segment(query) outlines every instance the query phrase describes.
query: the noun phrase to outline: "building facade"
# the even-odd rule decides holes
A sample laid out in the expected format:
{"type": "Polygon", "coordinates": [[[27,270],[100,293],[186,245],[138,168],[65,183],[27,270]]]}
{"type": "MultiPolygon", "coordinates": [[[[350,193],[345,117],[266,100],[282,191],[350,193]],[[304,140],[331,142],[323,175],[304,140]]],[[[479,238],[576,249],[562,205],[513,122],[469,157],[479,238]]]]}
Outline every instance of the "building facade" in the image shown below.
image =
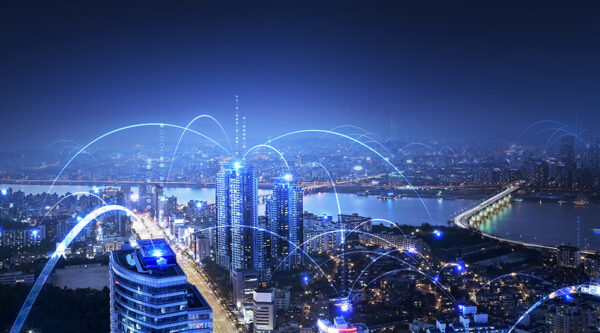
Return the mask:
{"type": "Polygon", "coordinates": [[[232,166],[226,166],[217,174],[216,183],[217,227],[217,264],[226,269],[246,270],[254,268],[254,251],[255,233],[258,226],[258,186],[254,168],[248,165],[243,165],[239,162],[235,162],[232,166]]]}
{"type": "Polygon", "coordinates": [[[289,180],[283,178],[277,180],[274,186],[272,198],[267,201],[267,208],[266,210],[269,229],[274,237],[271,238],[271,251],[270,255],[273,266],[279,266],[281,269],[288,270],[299,267],[303,261],[302,251],[295,246],[300,247],[304,240],[303,227],[303,189],[298,185],[292,185],[289,180]]]}
{"type": "Polygon", "coordinates": [[[170,332],[212,332],[212,310],[195,286],[188,283],[186,275],[177,263],[175,254],[168,244],[164,239],[138,240],[138,248],[129,247],[118,251],[111,252],[109,263],[110,267],[110,306],[111,332],[151,332],[155,333],[170,332]]]}

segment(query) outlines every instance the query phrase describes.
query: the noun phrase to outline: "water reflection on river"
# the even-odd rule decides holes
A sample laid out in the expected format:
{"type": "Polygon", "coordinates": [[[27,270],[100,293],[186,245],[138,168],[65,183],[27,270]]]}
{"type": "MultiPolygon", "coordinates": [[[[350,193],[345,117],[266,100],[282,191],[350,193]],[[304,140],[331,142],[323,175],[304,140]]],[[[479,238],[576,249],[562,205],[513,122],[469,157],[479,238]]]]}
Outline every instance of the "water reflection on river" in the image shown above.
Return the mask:
{"type": "MultiPolygon", "coordinates": [[[[600,236],[593,232],[593,228],[600,228],[600,206],[594,205],[583,207],[576,207],[570,204],[527,202],[513,202],[498,214],[482,223],[480,227],[487,232],[508,238],[552,245],[563,243],[577,244],[577,216],[580,216],[579,235],[581,247],[600,250],[600,236]]],[[[425,222],[438,225],[446,225],[447,221],[463,210],[475,204],[475,201],[466,199],[440,200],[433,198],[400,198],[396,200],[381,200],[374,196],[367,197],[344,193],[339,193],[340,210],[345,214],[356,213],[374,218],[385,219],[409,225],[420,225],[425,222]]],[[[304,197],[304,210],[316,214],[336,215],[338,210],[335,195],[331,193],[319,193],[304,197]]],[[[168,188],[165,195],[176,195],[180,204],[191,200],[215,201],[215,188],[168,188]]],[[[41,193],[48,190],[49,185],[0,185],[3,188],[12,187],[14,191],[21,190],[27,193],[41,193]]],[[[91,186],[57,185],[53,187],[53,192],[60,194],[79,191],[89,191],[91,186]]],[[[264,202],[259,207],[259,214],[264,214],[264,202]]],[[[268,190],[259,190],[259,194],[268,194],[268,190]]]]}

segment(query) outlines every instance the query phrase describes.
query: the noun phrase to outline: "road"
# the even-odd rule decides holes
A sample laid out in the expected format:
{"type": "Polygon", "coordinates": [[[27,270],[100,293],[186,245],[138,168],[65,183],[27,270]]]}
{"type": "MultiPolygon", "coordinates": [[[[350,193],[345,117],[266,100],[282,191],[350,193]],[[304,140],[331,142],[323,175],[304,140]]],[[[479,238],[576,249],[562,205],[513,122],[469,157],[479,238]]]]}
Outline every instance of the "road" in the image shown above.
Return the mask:
{"type": "MultiPolygon", "coordinates": [[[[177,248],[173,247],[173,249],[177,254],[177,259],[178,263],[187,276],[188,282],[196,286],[211,307],[213,314],[213,332],[218,333],[228,333],[237,332],[238,330],[234,324],[233,320],[226,309],[207,282],[202,276],[200,272],[200,268],[186,255],[182,254],[177,248]]],[[[139,215],[141,222],[133,222],[132,227],[139,235],[141,239],[162,238],[166,238],[162,231],[157,224],[145,216],[139,215]]]]}
{"type": "MultiPolygon", "coordinates": [[[[482,202],[460,214],[454,218],[454,222],[457,226],[468,229],[471,228],[468,222],[468,218],[484,209],[495,202],[519,189],[522,183],[515,183],[499,193],[482,202]]],[[[483,236],[503,242],[524,246],[530,248],[537,248],[556,251],[556,247],[516,240],[504,238],[479,230],[483,236]]],[[[581,252],[587,253],[585,250],[581,252]]]]}

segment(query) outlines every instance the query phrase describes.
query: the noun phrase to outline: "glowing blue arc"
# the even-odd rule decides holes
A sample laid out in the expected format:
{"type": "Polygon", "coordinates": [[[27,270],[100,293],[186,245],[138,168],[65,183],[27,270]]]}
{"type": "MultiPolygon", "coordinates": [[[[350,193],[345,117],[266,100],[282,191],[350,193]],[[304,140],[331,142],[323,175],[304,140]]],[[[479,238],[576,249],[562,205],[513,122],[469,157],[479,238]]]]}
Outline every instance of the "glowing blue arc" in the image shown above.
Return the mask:
{"type": "Polygon", "coordinates": [[[51,184],[47,192],[48,193],[50,192],[58,179],[75,158],[91,145],[100,140],[112,134],[122,131],[134,128],[150,126],[170,127],[182,129],[198,135],[208,140],[214,144],[222,149],[230,155],[232,154],[225,148],[211,138],[199,132],[186,128],[182,126],[164,123],[139,123],[141,124],[128,125],[108,132],[98,137],[91,141],[80,149],[64,166],[60,171],[51,184]]]}
{"type": "Polygon", "coordinates": [[[554,120],[541,120],[531,124],[521,132],[517,139],[517,143],[518,142],[520,141],[522,136],[530,129],[538,125],[538,124],[547,123],[551,123],[560,125],[564,125],[565,124],[554,120]]]}
{"type": "Polygon", "coordinates": [[[287,161],[283,155],[279,150],[272,146],[265,144],[259,144],[252,147],[245,152],[241,160],[245,160],[246,156],[251,152],[257,149],[262,147],[271,149],[272,150],[278,154],[280,158],[284,163],[287,169],[288,173],[291,173],[291,170],[287,161]]]}
{"type": "Polygon", "coordinates": [[[269,143],[278,140],[284,137],[296,134],[307,133],[325,133],[339,136],[350,140],[355,142],[364,147],[370,151],[374,153],[385,161],[389,165],[405,180],[416,195],[429,216],[433,223],[434,220],[428,208],[423,200],[416,190],[412,185],[408,179],[398,168],[385,157],[380,153],[371,147],[347,135],[332,131],[316,129],[307,129],[305,130],[301,130],[289,132],[269,140],[266,142],[269,143]]]}
{"type": "Polygon", "coordinates": [[[516,279],[517,276],[524,276],[532,278],[538,280],[543,283],[549,285],[553,284],[544,279],[530,274],[517,272],[511,272],[513,273],[504,274],[496,277],[487,282],[477,291],[469,301],[476,301],[476,298],[477,294],[490,285],[494,282],[503,279],[507,277],[512,277],[516,279]]]}
{"type": "Polygon", "coordinates": [[[201,118],[208,118],[214,121],[218,125],[225,137],[230,148],[232,148],[229,138],[225,130],[219,122],[219,121],[210,115],[203,114],[198,116],[197,116],[190,121],[185,127],[180,136],[177,143],[172,155],[166,179],[166,182],[168,182],[170,175],[171,170],[175,156],[177,152],[184,135],[191,125],[197,120],[201,118]]]}
{"type": "MultiPolygon", "coordinates": [[[[360,273],[355,280],[352,285],[349,292],[349,295],[351,295],[354,288],[356,284],[362,276],[367,269],[378,260],[381,258],[388,256],[393,252],[399,251],[402,249],[393,249],[379,256],[374,260],[369,263],[360,273]]],[[[407,263],[403,260],[400,260],[404,263],[407,263]]]]}
{"type": "MultiPolygon", "coordinates": [[[[402,234],[405,239],[407,239],[406,235],[405,234],[399,226],[395,223],[391,221],[384,219],[373,219],[370,221],[365,221],[359,224],[355,227],[349,232],[347,233],[347,237],[348,236],[357,231],[357,230],[360,226],[369,222],[376,222],[374,221],[384,222],[388,223],[396,227],[402,234]]],[[[424,259],[427,264],[431,267],[431,263],[429,261],[424,255],[419,252],[415,250],[413,253],[415,253],[419,255],[422,259],[424,259]]],[[[376,237],[379,239],[384,239],[380,237],[379,237],[374,234],[370,233],[365,233],[371,236],[376,237]]],[[[388,242],[388,244],[392,244],[392,248],[393,246],[392,242],[388,242]]]]}
{"type": "Polygon", "coordinates": [[[377,280],[384,276],[402,271],[408,271],[415,272],[423,276],[432,282],[436,286],[445,293],[454,304],[458,303],[454,297],[445,289],[447,288],[427,274],[417,269],[413,266],[407,263],[406,263],[410,268],[404,268],[392,270],[384,273],[380,275],[372,280],[367,284],[360,290],[364,290],[368,286],[377,280]]]}
{"type": "Polygon", "coordinates": [[[336,199],[337,206],[338,212],[338,217],[342,214],[341,209],[340,203],[336,187],[336,185],[330,173],[327,168],[320,163],[316,162],[310,162],[314,165],[316,165],[320,167],[325,171],[328,176],[334,192],[336,199]]]}
{"type": "Polygon", "coordinates": [[[119,205],[107,205],[96,209],[87,215],[74,226],[61,243],[58,244],[57,248],[53,253],[49,261],[47,262],[39,276],[35,282],[17,316],[10,332],[13,333],[19,333],[35,301],[47,279],[61,255],[64,255],[66,249],[80,232],[92,221],[102,214],[112,211],[122,211],[137,219],[136,215],[128,209],[119,205]]]}
{"type": "MultiPolygon", "coordinates": [[[[315,260],[305,251],[300,247],[303,245],[299,245],[289,240],[289,239],[271,231],[263,228],[252,226],[241,225],[237,227],[243,228],[247,228],[268,233],[269,234],[285,241],[289,244],[294,247],[294,251],[291,251],[292,253],[297,250],[303,254],[318,268],[322,274],[328,281],[330,285],[339,296],[339,292],[331,282],[327,274],[323,271],[315,260]]],[[[209,227],[198,230],[195,232],[201,232],[209,230],[217,229],[222,228],[232,228],[229,226],[216,226],[212,227],[209,227]]],[[[164,232],[159,225],[159,229],[164,232]]],[[[273,277],[274,271],[271,274],[273,277]]]]}
{"type": "MultiPolygon", "coordinates": [[[[301,244],[298,246],[302,247],[306,244],[320,237],[322,237],[328,234],[337,233],[341,232],[339,231],[341,230],[331,230],[319,234],[312,237],[305,241],[301,244]]],[[[362,234],[366,234],[373,237],[377,238],[382,241],[388,243],[391,247],[395,247],[393,243],[383,238],[371,233],[357,230],[353,230],[353,232],[357,232],[362,234]]],[[[279,269],[283,262],[285,262],[291,255],[291,253],[286,256],[286,257],[279,261],[279,263],[273,271],[272,275],[279,269]]],[[[315,265],[319,266],[316,262],[312,261],[316,264],[315,265]]]]}
{"type": "Polygon", "coordinates": [[[530,313],[539,306],[547,301],[555,298],[569,295],[574,294],[584,294],[593,296],[598,297],[600,296],[600,285],[596,284],[581,284],[562,288],[555,291],[545,296],[537,302],[530,307],[526,312],[522,314],[508,332],[510,333],[513,332],[520,322],[530,313]]]}

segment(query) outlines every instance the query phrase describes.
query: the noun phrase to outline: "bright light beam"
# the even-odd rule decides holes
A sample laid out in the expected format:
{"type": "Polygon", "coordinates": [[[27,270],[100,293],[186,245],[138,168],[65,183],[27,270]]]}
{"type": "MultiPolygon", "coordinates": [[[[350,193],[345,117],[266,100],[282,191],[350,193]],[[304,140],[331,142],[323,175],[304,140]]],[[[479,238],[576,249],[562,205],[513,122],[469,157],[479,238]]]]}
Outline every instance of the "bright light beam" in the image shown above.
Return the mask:
{"type": "Polygon", "coordinates": [[[374,153],[385,161],[389,165],[407,182],[409,186],[417,196],[430,218],[433,223],[434,220],[428,208],[423,200],[415,188],[404,174],[392,163],[385,157],[380,153],[371,147],[347,135],[332,131],[315,129],[308,129],[304,130],[293,131],[286,133],[274,138],[267,141],[267,144],[280,139],[284,137],[296,134],[307,133],[325,133],[339,136],[348,139],[357,143],[374,153]]]}
{"type": "Polygon", "coordinates": [[[230,148],[231,150],[232,148],[230,141],[226,132],[222,126],[217,119],[216,119],[210,115],[204,114],[201,115],[197,116],[190,121],[182,132],[179,138],[175,148],[173,152],[172,158],[171,159],[165,183],[166,182],[168,182],[170,175],[171,170],[175,156],[177,152],[184,135],[191,125],[197,120],[201,118],[208,118],[214,121],[220,128],[225,137],[230,148]]]}
{"type": "Polygon", "coordinates": [[[469,300],[469,302],[472,301],[476,301],[476,298],[477,294],[490,285],[494,282],[503,279],[507,277],[512,277],[516,279],[514,280],[520,281],[515,278],[518,276],[524,276],[532,278],[540,281],[545,284],[551,285],[553,284],[544,279],[530,274],[517,272],[511,272],[513,273],[504,274],[496,277],[485,283],[469,300]]]}
{"type": "Polygon", "coordinates": [[[35,301],[47,279],[61,255],[63,255],[66,249],[74,239],[91,221],[95,220],[98,216],[111,211],[122,211],[137,219],[136,215],[128,209],[119,205],[107,205],[96,209],[87,215],[74,226],[61,243],[58,244],[57,248],[53,253],[50,259],[46,264],[35,282],[17,316],[10,332],[13,333],[20,333],[23,325],[35,301]]]}
{"type": "Polygon", "coordinates": [[[259,144],[254,146],[247,150],[244,154],[241,160],[245,160],[246,156],[251,152],[261,147],[268,148],[276,152],[284,163],[287,169],[288,173],[292,174],[291,173],[291,170],[287,161],[283,155],[279,150],[272,146],[265,144],[259,144]]]}
{"type": "Polygon", "coordinates": [[[198,135],[208,140],[225,151],[231,156],[231,152],[222,146],[217,142],[211,138],[201,133],[194,130],[177,125],[165,123],[139,123],[141,124],[128,125],[108,132],[98,137],[91,141],[80,149],[64,166],[60,171],[51,184],[42,203],[42,207],[48,194],[52,189],[55,184],[67,167],[71,164],[74,159],[86,149],[93,144],[98,141],[112,134],[122,131],[134,128],[150,126],[170,127],[182,129],[198,135]]]}
{"type": "Polygon", "coordinates": [[[598,297],[600,296],[600,285],[596,284],[581,284],[562,288],[551,293],[545,296],[540,300],[533,305],[524,313],[518,319],[508,332],[509,333],[513,332],[519,323],[530,313],[539,306],[547,301],[555,298],[564,296],[568,296],[572,294],[584,294],[593,296],[598,297]]]}
{"type": "Polygon", "coordinates": [[[336,185],[330,173],[327,168],[320,163],[316,162],[312,162],[308,164],[316,165],[320,167],[325,171],[328,176],[333,190],[336,198],[337,207],[338,211],[338,217],[342,214],[341,209],[340,203],[336,187],[336,185]]]}

